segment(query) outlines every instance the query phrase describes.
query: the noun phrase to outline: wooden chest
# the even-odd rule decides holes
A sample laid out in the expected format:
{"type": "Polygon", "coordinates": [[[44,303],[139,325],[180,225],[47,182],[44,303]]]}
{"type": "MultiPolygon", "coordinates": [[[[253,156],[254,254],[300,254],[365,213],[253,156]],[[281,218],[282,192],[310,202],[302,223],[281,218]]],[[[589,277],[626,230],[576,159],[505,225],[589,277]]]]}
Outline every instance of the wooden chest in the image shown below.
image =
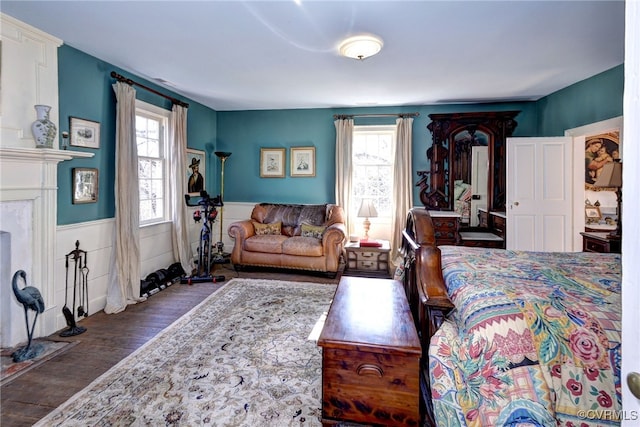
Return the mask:
{"type": "Polygon", "coordinates": [[[371,279],[344,276],[340,282],[318,342],[323,351],[322,413],[324,426],[345,422],[397,426],[418,426],[420,421],[419,396],[419,364],[421,353],[420,343],[401,282],[387,279],[371,279]]]}

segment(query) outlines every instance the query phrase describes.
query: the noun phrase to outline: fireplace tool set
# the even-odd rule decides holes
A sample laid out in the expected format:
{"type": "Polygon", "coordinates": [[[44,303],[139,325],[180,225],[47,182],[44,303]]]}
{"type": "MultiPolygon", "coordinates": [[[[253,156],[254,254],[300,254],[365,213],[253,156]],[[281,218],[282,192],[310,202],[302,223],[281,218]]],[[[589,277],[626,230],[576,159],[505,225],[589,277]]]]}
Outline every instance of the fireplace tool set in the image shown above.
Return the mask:
{"type": "Polygon", "coordinates": [[[76,309],[76,302],[79,302],[77,309],[77,317],[88,317],[88,276],[89,270],[87,266],[87,252],[83,250],[79,249],[79,241],[76,241],[74,250],[69,253],[65,256],[65,268],[66,272],[65,287],[65,304],[62,309],[68,328],[60,333],[59,336],[66,337],[77,335],[85,332],[87,328],[76,325],[76,317],[74,313],[76,309]],[[68,303],[70,263],[70,259],[73,270],[73,294],[72,307],[69,308],[68,303]]]}

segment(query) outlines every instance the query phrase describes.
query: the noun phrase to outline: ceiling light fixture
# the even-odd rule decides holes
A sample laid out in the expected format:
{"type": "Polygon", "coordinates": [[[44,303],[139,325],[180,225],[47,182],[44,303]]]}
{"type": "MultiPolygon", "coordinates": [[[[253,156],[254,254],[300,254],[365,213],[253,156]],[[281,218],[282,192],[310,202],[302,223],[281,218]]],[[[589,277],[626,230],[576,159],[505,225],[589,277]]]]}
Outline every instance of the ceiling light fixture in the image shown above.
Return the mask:
{"type": "Polygon", "coordinates": [[[341,55],[354,59],[363,60],[380,52],[383,45],[382,41],[379,37],[371,35],[358,35],[346,39],[340,44],[339,49],[341,55]]]}

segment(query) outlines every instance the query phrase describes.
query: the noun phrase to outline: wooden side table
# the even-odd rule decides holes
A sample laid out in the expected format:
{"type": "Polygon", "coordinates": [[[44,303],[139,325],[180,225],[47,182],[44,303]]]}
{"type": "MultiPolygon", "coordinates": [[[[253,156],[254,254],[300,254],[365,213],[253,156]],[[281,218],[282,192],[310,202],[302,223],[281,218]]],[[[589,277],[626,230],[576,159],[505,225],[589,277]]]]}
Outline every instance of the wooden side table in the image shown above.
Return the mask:
{"type": "Polygon", "coordinates": [[[389,241],[383,240],[378,240],[383,245],[380,247],[361,247],[359,242],[351,242],[345,245],[346,257],[346,262],[344,274],[350,276],[390,278],[389,266],[390,248],[389,241]]]}
{"type": "Polygon", "coordinates": [[[324,426],[358,423],[369,425],[402,426],[418,426],[420,422],[419,367],[421,348],[402,282],[394,280],[360,278],[342,276],[317,344],[322,348],[322,422],[324,426]]]}
{"type": "Polygon", "coordinates": [[[605,232],[583,232],[579,233],[583,236],[583,252],[612,253],[621,253],[621,240],[617,239],[611,238],[609,233],[605,232]]]}

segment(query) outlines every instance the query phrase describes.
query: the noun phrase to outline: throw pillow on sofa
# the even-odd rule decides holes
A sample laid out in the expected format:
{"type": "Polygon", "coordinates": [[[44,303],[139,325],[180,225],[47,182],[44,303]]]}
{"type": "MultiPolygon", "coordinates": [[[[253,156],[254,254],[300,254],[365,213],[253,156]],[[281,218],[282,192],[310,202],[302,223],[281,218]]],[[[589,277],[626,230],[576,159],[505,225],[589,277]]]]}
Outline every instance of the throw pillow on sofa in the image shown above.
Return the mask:
{"type": "Polygon", "coordinates": [[[257,235],[281,235],[281,230],[282,222],[270,223],[263,224],[258,222],[252,221],[254,226],[256,236],[257,235]]]}
{"type": "Polygon", "coordinates": [[[318,239],[322,239],[323,234],[326,228],[327,227],[321,226],[316,226],[308,224],[301,224],[301,236],[304,237],[313,237],[318,239]]]}

